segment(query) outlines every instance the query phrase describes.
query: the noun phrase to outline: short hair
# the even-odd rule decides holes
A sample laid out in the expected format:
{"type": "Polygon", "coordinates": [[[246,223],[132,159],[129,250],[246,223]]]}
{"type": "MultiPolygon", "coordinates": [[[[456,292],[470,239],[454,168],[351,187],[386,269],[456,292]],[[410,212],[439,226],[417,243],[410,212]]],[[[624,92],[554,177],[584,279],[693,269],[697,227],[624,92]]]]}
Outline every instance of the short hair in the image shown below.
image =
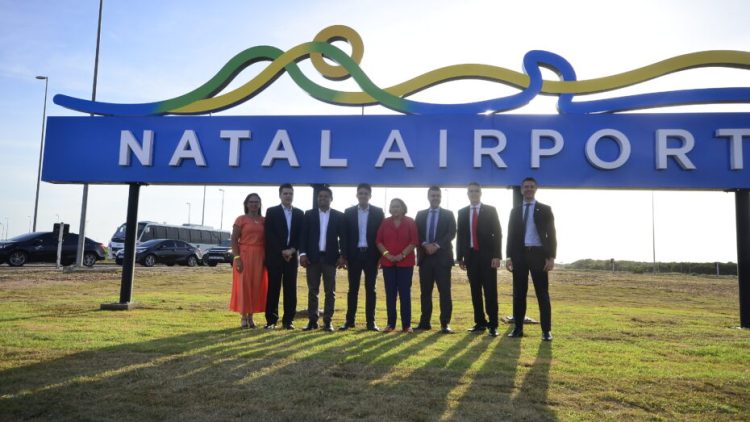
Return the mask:
{"type": "Polygon", "coordinates": [[[328,192],[331,197],[333,197],[332,190],[327,186],[322,186],[318,191],[318,196],[320,192],[328,192]]]}
{"type": "Polygon", "coordinates": [[[258,198],[260,207],[258,211],[258,215],[262,217],[262,201],[260,197],[257,193],[249,193],[251,194],[247,195],[243,203],[245,214],[247,214],[249,210],[247,204],[248,200],[252,197],[256,197],[258,198]]]}
{"type": "Polygon", "coordinates": [[[476,186],[480,188],[481,188],[481,186],[478,182],[474,181],[470,181],[472,182],[469,182],[467,186],[476,186]]]}
{"type": "Polygon", "coordinates": [[[405,215],[408,211],[407,205],[406,204],[402,199],[398,198],[394,198],[390,201],[392,202],[396,201],[400,203],[401,207],[404,209],[404,213],[405,215]]]}
{"type": "Polygon", "coordinates": [[[360,183],[357,187],[356,191],[357,190],[358,191],[361,189],[365,189],[369,192],[372,193],[372,188],[370,184],[366,183],[360,183]]]}
{"type": "Polygon", "coordinates": [[[433,185],[428,188],[428,192],[433,191],[438,191],[442,192],[441,188],[440,187],[436,185],[433,185]]]}
{"type": "Polygon", "coordinates": [[[292,189],[293,191],[293,187],[292,184],[288,183],[284,183],[279,186],[279,195],[281,195],[283,189],[287,188],[288,189],[292,189]]]}
{"type": "Polygon", "coordinates": [[[530,181],[534,183],[536,185],[538,185],[538,183],[535,178],[529,176],[529,177],[524,178],[521,183],[522,184],[528,181],[530,181]]]}

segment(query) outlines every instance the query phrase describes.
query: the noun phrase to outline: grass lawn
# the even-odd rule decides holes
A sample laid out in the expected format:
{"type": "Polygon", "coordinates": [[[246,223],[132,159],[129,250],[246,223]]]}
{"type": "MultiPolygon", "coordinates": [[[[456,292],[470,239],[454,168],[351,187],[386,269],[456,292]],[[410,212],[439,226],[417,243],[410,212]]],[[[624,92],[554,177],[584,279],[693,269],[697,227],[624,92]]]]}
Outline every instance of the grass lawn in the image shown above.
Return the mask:
{"type": "MultiPolygon", "coordinates": [[[[738,330],[738,286],[735,278],[572,271],[561,269],[551,273],[554,342],[541,342],[539,325],[527,325],[523,340],[466,333],[473,324],[469,290],[465,275],[456,268],[453,278],[454,336],[431,331],[412,334],[364,332],[364,292],[361,288],[356,330],[332,333],[300,331],[307,321],[297,319],[295,331],[240,330],[238,316],[226,311],[232,276],[227,265],[214,268],[137,268],[133,297],[142,307],[131,311],[99,311],[99,304],[118,300],[119,273],[56,273],[53,269],[0,267],[0,420],[233,420],[512,420],[750,420],[750,330],[738,330]]],[[[345,273],[339,272],[334,324],[343,324],[347,287],[345,273]]],[[[511,314],[510,273],[500,272],[500,315],[511,314]]],[[[385,307],[382,280],[379,276],[377,323],[385,327],[385,307]]],[[[298,281],[299,310],[306,307],[307,290],[303,270],[298,281]]],[[[418,281],[415,274],[412,297],[414,320],[419,318],[418,281]]],[[[538,318],[536,302],[530,286],[529,317],[538,318]]],[[[437,327],[439,309],[436,290],[432,323],[437,327]]],[[[501,334],[509,332],[509,325],[501,325],[501,334]]]]}

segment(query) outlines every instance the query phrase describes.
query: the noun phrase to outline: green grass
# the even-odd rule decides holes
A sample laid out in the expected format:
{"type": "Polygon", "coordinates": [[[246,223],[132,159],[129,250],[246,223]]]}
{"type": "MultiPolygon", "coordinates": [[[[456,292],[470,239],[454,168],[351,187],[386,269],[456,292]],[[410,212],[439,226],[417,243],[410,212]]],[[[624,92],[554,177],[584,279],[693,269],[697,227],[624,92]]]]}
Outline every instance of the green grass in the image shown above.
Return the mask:
{"type": "MultiPolygon", "coordinates": [[[[0,268],[0,420],[48,419],[53,420],[233,420],[609,420],[749,420],[750,414],[750,331],[738,329],[737,282],[735,278],[676,275],[646,275],[558,270],[551,275],[554,342],[540,342],[539,325],[528,325],[523,340],[465,333],[473,323],[468,284],[462,272],[455,270],[453,281],[455,335],[445,336],[432,331],[408,335],[364,332],[364,291],[361,295],[357,329],[338,333],[240,330],[238,316],[226,310],[232,278],[227,265],[214,268],[137,268],[133,297],[142,307],[128,312],[100,311],[99,304],[118,300],[119,273],[60,273],[49,270],[0,268]]],[[[510,277],[504,270],[500,278],[500,315],[511,314],[510,277]]],[[[344,273],[339,272],[335,324],[343,323],[347,290],[344,273]]],[[[378,324],[385,326],[384,295],[379,277],[378,324]]],[[[307,306],[304,272],[300,273],[298,310],[307,306]]],[[[419,318],[418,283],[415,275],[413,295],[414,320],[419,318]]],[[[538,312],[531,287],[528,315],[537,319],[538,312]]],[[[438,325],[437,291],[432,325],[438,325]]]]}

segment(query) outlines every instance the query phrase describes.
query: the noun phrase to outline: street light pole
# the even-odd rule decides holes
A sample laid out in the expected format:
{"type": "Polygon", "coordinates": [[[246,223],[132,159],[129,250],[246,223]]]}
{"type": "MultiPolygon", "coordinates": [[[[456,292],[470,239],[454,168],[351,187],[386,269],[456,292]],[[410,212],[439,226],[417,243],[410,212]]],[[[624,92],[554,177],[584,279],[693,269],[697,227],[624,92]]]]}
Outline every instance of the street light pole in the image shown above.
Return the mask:
{"type": "Polygon", "coordinates": [[[224,229],[223,228],[223,221],[224,201],[224,197],[225,193],[224,189],[222,189],[220,188],[219,190],[222,194],[221,208],[220,225],[220,230],[224,229]]]}
{"type": "Polygon", "coordinates": [[[192,223],[191,222],[191,204],[190,202],[186,202],[186,203],[188,207],[188,224],[192,223]]]}
{"type": "Polygon", "coordinates": [[[206,185],[204,185],[203,194],[202,212],[201,225],[202,226],[204,226],[205,221],[204,216],[205,218],[205,213],[206,193],[206,185]]]}
{"type": "MultiPolygon", "coordinates": [[[[80,221],[79,226],[79,235],[76,253],[76,260],[74,266],[83,267],[83,260],[85,240],[86,219],[89,185],[88,183],[84,183],[83,186],[80,221]]],[[[100,46],[103,0],[99,0],[99,5],[97,34],[93,80],[92,89],[92,101],[96,101],[96,93],[98,74],[99,52],[100,46]]]]}
{"type": "Polygon", "coordinates": [[[40,151],[38,161],[38,171],[36,183],[35,203],[34,207],[32,231],[35,232],[37,225],[37,216],[39,195],[41,175],[41,169],[44,144],[44,137],[46,125],[46,110],[48,86],[48,76],[36,76],[36,79],[43,80],[45,81],[45,88],[43,112],[42,123],[42,128],[40,144],[40,151]]]}

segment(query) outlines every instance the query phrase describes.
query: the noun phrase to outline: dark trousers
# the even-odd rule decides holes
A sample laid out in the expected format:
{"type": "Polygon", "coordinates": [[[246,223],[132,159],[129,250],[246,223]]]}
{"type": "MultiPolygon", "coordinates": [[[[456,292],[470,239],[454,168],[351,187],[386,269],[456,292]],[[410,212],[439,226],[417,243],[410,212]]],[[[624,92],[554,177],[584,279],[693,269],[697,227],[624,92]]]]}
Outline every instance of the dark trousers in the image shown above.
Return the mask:
{"type": "Polygon", "coordinates": [[[350,325],[354,325],[355,321],[360,283],[362,273],[364,273],[365,279],[365,314],[367,326],[375,325],[376,290],[375,289],[376,282],[378,257],[373,258],[364,253],[362,253],[348,261],[348,274],[349,290],[347,296],[347,304],[346,323],[350,325]]]}
{"type": "Polygon", "coordinates": [[[395,327],[397,317],[396,306],[397,299],[400,299],[400,305],[402,328],[406,328],[411,326],[411,287],[412,283],[413,267],[397,267],[383,267],[383,274],[386,297],[387,317],[387,325],[390,327],[395,327]]]}
{"type": "Polygon", "coordinates": [[[331,324],[335,303],[335,286],[336,266],[320,262],[309,264],[307,268],[308,302],[308,309],[309,321],[313,324],[317,324],[318,318],[320,281],[322,276],[323,281],[325,296],[323,319],[324,323],[331,324]]]}
{"type": "Polygon", "coordinates": [[[434,286],[437,285],[439,295],[440,307],[440,322],[441,326],[447,326],[450,322],[452,314],[451,281],[451,266],[440,262],[436,256],[426,256],[422,261],[419,268],[421,315],[419,324],[422,326],[431,326],[432,304],[432,295],[434,286]]]}
{"type": "Polygon", "coordinates": [[[513,313],[516,330],[522,330],[524,320],[526,313],[526,300],[528,288],[528,278],[530,272],[532,278],[540,311],[540,319],[542,331],[546,332],[551,331],[551,306],[549,294],[549,288],[548,273],[543,270],[545,263],[545,256],[542,249],[534,247],[535,248],[524,248],[524,253],[519,256],[513,256],[513,313]]]}
{"type": "Polygon", "coordinates": [[[283,285],[283,300],[284,311],[282,321],[285,325],[292,324],[296,313],[297,297],[297,284],[298,264],[296,258],[288,262],[284,261],[279,265],[272,265],[267,268],[268,276],[268,286],[266,302],[266,311],[265,315],[267,324],[277,324],[279,317],[278,304],[282,287],[283,285]]]}
{"type": "Polygon", "coordinates": [[[478,326],[485,326],[491,328],[498,328],[498,304],[497,281],[497,269],[491,267],[491,257],[486,257],[482,256],[477,252],[470,250],[465,257],[465,263],[471,291],[471,295],[474,314],[474,323],[478,326]]]}

